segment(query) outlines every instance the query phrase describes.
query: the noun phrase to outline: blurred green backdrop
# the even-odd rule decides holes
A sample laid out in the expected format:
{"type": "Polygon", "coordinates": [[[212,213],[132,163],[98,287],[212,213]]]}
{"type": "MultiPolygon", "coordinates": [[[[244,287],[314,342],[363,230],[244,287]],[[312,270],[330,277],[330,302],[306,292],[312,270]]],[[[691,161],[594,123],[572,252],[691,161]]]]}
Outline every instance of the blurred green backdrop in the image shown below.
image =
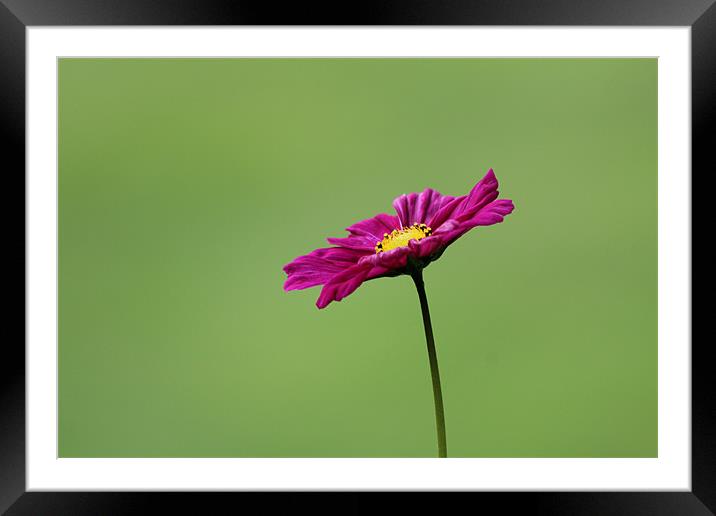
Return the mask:
{"type": "Polygon", "coordinates": [[[408,276],[368,282],[347,299],[319,312],[314,305],[319,289],[284,294],[282,266],[362,218],[390,210],[393,197],[430,186],[450,195],[464,194],[493,166],[505,197],[515,200],[516,210],[503,224],[472,230],[425,271],[442,376],[450,457],[649,457],[657,455],[657,61],[651,59],[64,59],[59,61],[59,454],[64,457],[399,457],[436,455],[432,392],[418,299],[408,276]]]}

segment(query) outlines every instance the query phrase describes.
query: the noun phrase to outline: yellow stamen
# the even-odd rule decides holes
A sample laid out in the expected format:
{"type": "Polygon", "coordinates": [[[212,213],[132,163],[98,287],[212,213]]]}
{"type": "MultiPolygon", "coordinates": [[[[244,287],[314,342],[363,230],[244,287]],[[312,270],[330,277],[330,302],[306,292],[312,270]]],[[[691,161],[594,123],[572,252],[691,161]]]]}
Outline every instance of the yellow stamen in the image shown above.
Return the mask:
{"type": "Polygon", "coordinates": [[[386,233],[383,236],[383,240],[376,243],[375,250],[378,253],[391,250],[396,248],[408,246],[408,243],[412,240],[420,240],[432,234],[432,229],[424,224],[420,223],[416,223],[411,226],[406,226],[401,229],[394,229],[390,234],[386,233]]]}

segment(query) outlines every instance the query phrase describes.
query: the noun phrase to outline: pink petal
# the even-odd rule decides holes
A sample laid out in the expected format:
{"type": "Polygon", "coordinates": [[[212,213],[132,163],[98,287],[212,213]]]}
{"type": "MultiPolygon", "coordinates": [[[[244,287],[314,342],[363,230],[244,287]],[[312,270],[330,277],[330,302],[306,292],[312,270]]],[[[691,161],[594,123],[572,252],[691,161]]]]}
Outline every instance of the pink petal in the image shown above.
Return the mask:
{"type": "Polygon", "coordinates": [[[332,277],[356,263],[364,254],[353,250],[342,248],[319,248],[306,255],[298,257],[282,268],[288,276],[284,284],[284,291],[299,290],[326,283],[332,277]]]}
{"type": "Polygon", "coordinates": [[[365,256],[360,259],[360,262],[367,262],[376,267],[380,267],[388,269],[399,269],[406,266],[408,256],[414,254],[411,250],[409,246],[404,247],[400,247],[383,252],[365,256]]]}
{"type": "Polygon", "coordinates": [[[498,194],[498,182],[492,169],[489,169],[486,175],[476,184],[468,195],[465,201],[456,211],[453,216],[464,219],[466,214],[470,212],[474,213],[496,198],[498,194]]]}
{"type": "Polygon", "coordinates": [[[370,237],[376,242],[382,240],[384,233],[389,233],[394,229],[399,228],[400,224],[398,219],[395,215],[383,214],[379,214],[372,218],[361,221],[345,229],[353,235],[358,236],[370,237]]]}
{"type": "Polygon", "coordinates": [[[349,236],[342,238],[336,238],[330,237],[326,239],[330,244],[349,249],[366,252],[374,251],[376,244],[380,239],[377,240],[371,237],[359,236],[349,236]]]}
{"type": "Polygon", "coordinates": [[[475,213],[470,219],[463,223],[466,224],[471,228],[477,226],[485,226],[503,222],[505,216],[509,215],[515,209],[512,200],[506,199],[502,199],[500,200],[495,200],[475,213]]]}
{"type": "Polygon", "coordinates": [[[345,229],[351,233],[348,237],[338,238],[326,238],[329,243],[346,248],[369,252],[374,252],[376,243],[382,240],[385,233],[389,233],[395,229],[400,227],[398,217],[386,214],[380,214],[372,218],[363,220],[345,229]]]}
{"type": "Polygon", "coordinates": [[[419,194],[415,193],[405,194],[400,196],[393,201],[393,206],[403,226],[408,226],[417,223],[425,223],[442,207],[454,198],[451,196],[445,196],[432,189],[428,188],[419,194]]]}
{"type": "Polygon", "coordinates": [[[514,206],[511,200],[505,199],[503,200],[496,200],[479,210],[472,218],[461,222],[455,219],[451,219],[445,222],[432,236],[425,239],[419,243],[427,246],[437,247],[437,244],[431,239],[439,239],[443,248],[448,246],[471,229],[477,226],[486,226],[501,223],[506,215],[510,214],[513,210],[514,206]]]}
{"type": "Polygon", "coordinates": [[[445,240],[443,234],[433,234],[435,235],[416,241],[411,241],[409,246],[417,257],[424,258],[429,256],[437,252],[441,249],[449,245],[445,240]]]}
{"type": "Polygon", "coordinates": [[[497,198],[498,194],[498,182],[492,169],[489,169],[486,175],[476,184],[468,195],[456,198],[442,207],[431,219],[427,224],[434,230],[438,229],[446,220],[453,219],[460,221],[464,221],[469,219],[490,202],[497,198]]]}
{"type": "Polygon", "coordinates": [[[365,281],[387,273],[389,270],[385,268],[373,266],[370,262],[364,261],[354,265],[333,277],[325,284],[315,305],[320,309],[324,308],[334,301],[340,301],[353,292],[365,281]]]}

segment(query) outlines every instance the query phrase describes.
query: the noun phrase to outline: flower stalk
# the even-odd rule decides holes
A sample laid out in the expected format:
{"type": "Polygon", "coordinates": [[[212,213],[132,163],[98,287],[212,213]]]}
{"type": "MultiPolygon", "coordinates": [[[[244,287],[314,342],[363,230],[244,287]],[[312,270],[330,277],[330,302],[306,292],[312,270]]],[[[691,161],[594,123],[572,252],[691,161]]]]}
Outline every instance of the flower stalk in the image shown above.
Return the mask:
{"type": "Polygon", "coordinates": [[[445,420],[441,386],[438,363],[427,297],[426,295],[422,273],[422,269],[418,269],[410,272],[416,287],[420,301],[430,367],[434,400],[438,451],[438,457],[443,458],[447,457],[447,450],[445,420]]]}

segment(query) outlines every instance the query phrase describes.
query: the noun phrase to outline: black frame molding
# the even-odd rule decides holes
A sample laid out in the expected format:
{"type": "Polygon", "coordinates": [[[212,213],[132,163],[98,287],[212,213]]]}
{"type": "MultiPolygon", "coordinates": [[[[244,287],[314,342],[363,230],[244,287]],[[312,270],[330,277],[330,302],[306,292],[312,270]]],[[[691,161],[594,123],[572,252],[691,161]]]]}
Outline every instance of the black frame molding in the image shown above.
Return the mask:
{"type": "MultiPolygon", "coordinates": [[[[4,178],[18,183],[6,189],[25,200],[25,31],[28,26],[101,25],[550,25],[561,26],[580,25],[690,26],[692,31],[692,184],[695,173],[705,177],[714,171],[713,151],[716,129],[716,0],[471,0],[392,0],[357,2],[342,10],[336,2],[329,6],[300,2],[284,5],[235,0],[0,0],[0,149],[7,165],[3,166],[4,178]]],[[[400,508],[402,513],[414,508],[426,509],[438,500],[443,511],[446,496],[428,497],[426,493],[398,493],[390,496],[376,493],[338,493],[329,497],[315,493],[134,493],[25,492],[25,339],[12,335],[6,328],[0,381],[0,511],[12,515],[56,514],[60,515],[157,513],[176,508],[179,513],[215,513],[226,503],[232,512],[241,510],[245,502],[259,503],[269,512],[306,508],[312,512],[353,513],[400,508]]],[[[529,514],[599,515],[606,514],[691,515],[716,514],[716,392],[711,374],[712,366],[706,341],[692,338],[692,492],[451,493],[450,500],[468,504],[479,510],[487,502],[500,504],[500,512],[520,511],[529,514]]],[[[6,241],[16,242],[22,253],[8,253],[13,269],[24,273],[7,275],[23,284],[22,303],[14,301],[6,311],[6,320],[17,326],[25,322],[25,222],[6,228],[6,241]]],[[[5,201],[6,220],[13,220],[21,212],[5,201]]]]}

